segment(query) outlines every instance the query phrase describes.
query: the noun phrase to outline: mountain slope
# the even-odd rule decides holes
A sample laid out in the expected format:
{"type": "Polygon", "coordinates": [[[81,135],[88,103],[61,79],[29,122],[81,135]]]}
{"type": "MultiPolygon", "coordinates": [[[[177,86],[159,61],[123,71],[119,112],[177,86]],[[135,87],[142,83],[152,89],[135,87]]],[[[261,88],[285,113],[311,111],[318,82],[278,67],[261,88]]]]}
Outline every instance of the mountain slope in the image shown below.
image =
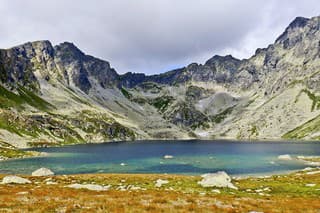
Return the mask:
{"type": "Polygon", "coordinates": [[[157,75],[149,76],[137,73],[128,73],[120,75],[105,61],[85,54],[73,44],[67,42],[54,46],[48,41],[31,42],[8,49],[0,49],[0,143],[21,147],[93,142],[101,142],[113,140],[193,138],[272,139],[288,138],[293,139],[319,139],[317,124],[320,105],[319,85],[320,77],[320,16],[309,19],[297,17],[274,42],[265,49],[258,49],[250,59],[239,60],[231,56],[213,56],[204,65],[193,63],[185,67],[157,75]]]}

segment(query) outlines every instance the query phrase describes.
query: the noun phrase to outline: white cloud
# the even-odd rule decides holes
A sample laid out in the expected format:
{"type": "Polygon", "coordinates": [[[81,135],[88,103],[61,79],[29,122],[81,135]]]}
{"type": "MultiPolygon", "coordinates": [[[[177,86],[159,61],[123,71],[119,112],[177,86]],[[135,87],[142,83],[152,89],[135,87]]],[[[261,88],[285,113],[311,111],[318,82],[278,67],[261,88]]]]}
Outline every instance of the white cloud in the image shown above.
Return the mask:
{"type": "Polygon", "coordinates": [[[300,1],[296,0],[271,1],[253,0],[227,0],[223,1],[203,0],[194,1],[188,0],[111,0],[107,1],[99,0],[77,0],[72,1],[58,0],[53,1],[33,0],[24,1],[20,0],[2,0],[0,7],[0,26],[1,32],[0,47],[4,48],[30,41],[44,39],[50,40],[55,44],[65,41],[73,42],[86,53],[108,60],[121,73],[128,71],[152,73],[162,72],[172,68],[182,66],[192,62],[203,62],[215,54],[232,54],[239,58],[248,57],[253,54],[256,48],[266,46],[273,41],[296,16],[316,16],[320,8],[320,4],[315,0],[300,1]]]}

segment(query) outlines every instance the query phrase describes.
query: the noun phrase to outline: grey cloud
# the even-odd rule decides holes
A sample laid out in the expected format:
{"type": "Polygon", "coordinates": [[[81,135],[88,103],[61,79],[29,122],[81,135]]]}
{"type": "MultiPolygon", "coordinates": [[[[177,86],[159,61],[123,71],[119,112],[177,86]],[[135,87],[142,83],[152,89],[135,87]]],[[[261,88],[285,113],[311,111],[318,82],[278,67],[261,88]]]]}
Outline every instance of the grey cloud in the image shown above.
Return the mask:
{"type": "Polygon", "coordinates": [[[111,0],[107,1],[97,0],[88,1],[84,0],[71,1],[59,0],[54,1],[32,0],[27,1],[17,0],[2,0],[0,7],[0,25],[1,33],[0,46],[4,48],[19,44],[28,41],[44,39],[49,39],[55,44],[65,41],[72,41],[86,53],[108,60],[121,73],[128,71],[152,73],[161,72],[193,62],[203,62],[215,54],[226,54],[230,53],[241,58],[251,56],[257,47],[263,47],[273,42],[295,16],[316,16],[320,8],[320,4],[315,0],[300,1],[296,0],[271,1],[253,0],[226,0],[222,1],[204,0],[193,1],[189,0],[111,0]]]}

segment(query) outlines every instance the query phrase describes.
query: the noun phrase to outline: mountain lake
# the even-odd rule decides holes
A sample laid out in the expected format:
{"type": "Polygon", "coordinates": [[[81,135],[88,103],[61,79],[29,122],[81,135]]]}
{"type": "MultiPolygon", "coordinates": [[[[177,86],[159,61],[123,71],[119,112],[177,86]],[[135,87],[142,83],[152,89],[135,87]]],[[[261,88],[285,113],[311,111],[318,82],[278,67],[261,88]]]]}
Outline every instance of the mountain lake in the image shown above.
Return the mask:
{"type": "Polygon", "coordinates": [[[320,142],[266,142],[212,141],[195,140],[185,141],[169,141],[147,141],[125,142],[115,142],[99,144],[85,144],[59,147],[27,149],[48,153],[43,157],[39,157],[11,160],[4,161],[0,162],[0,173],[15,174],[31,174],[31,172],[41,167],[49,168],[57,174],[109,173],[159,173],[195,175],[220,171],[225,171],[229,174],[236,176],[276,174],[289,172],[302,169],[309,166],[304,162],[295,158],[298,156],[320,156],[320,142]],[[293,159],[289,160],[278,159],[278,156],[286,154],[290,155],[293,159]]]}

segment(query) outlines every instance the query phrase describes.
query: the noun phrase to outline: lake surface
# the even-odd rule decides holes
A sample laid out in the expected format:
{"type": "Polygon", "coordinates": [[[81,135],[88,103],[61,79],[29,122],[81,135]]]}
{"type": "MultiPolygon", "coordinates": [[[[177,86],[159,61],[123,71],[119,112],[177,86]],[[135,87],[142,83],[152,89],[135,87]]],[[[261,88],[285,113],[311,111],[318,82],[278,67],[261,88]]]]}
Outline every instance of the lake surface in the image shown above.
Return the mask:
{"type": "Polygon", "coordinates": [[[299,155],[310,156],[320,155],[320,143],[316,142],[241,142],[219,141],[195,141],[150,141],[92,144],[70,146],[51,148],[38,148],[33,150],[49,153],[46,157],[12,160],[0,162],[0,173],[6,173],[29,174],[33,171],[41,167],[49,168],[57,174],[96,173],[161,173],[184,174],[200,174],[214,172],[223,170],[232,175],[250,175],[277,173],[281,173],[301,169],[307,167],[303,162],[296,160],[279,160],[278,156],[284,154],[289,154],[294,157],[299,155]],[[172,155],[174,159],[164,159],[163,155],[172,155]]]}

